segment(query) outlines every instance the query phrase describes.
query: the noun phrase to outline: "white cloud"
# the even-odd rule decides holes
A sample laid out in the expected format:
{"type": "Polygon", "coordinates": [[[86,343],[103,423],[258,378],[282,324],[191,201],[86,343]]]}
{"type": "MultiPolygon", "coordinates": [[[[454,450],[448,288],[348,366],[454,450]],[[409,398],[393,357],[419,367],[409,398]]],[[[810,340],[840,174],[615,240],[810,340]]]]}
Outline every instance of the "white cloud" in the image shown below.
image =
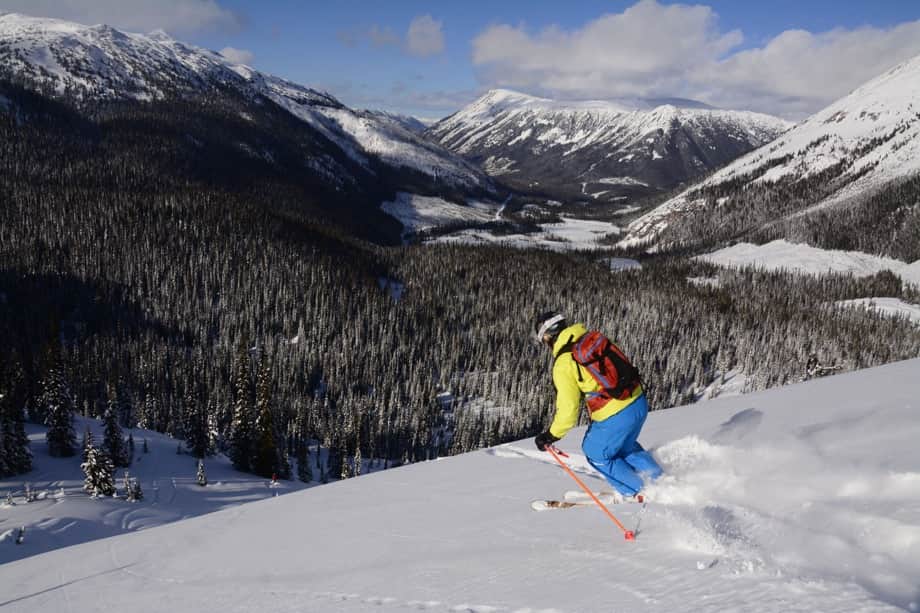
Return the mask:
{"type": "Polygon", "coordinates": [[[425,57],[437,55],[443,52],[445,45],[444,35],[442,29],[442,21],[437,21],[429,15],[423,15],[414,18],[411,22],[405,37],[398,35],[388,26],[382,26],[375,24],[368,28],[362,29],[341,30],[337,34],[338,39],[346,46],[353,47],[361,40],[369,41],[376,48],[391,47],[400,49],[405,53],[419,57],[425,57]]]}
{"type": "Polygon", "coordinates": [[[809,114],[818,110],[895,65],[920,54],[920,21],[913,21],[889,29],[863,28],[852,30],[839,29],[818,34],[797,30],[783,32],[760,48],[740,52],[720,62],[703,67],[692,78],[702,95],[717,96],[724,105],[745,105],[751,108],[762,108],[794,116],[809,114]]]}
{"type": "Polygon", "coordinates": [[[229,9],[221,7],[217,0],[0,0],[0,11],[21,13],[37,17],[52,17],[90,25],[103,23],[129,31],[148,32],[157,29],[162,29],[172,34],[187,34],[204,31],[234,32],[242,27],[241,17],[229,9]]]}
{"type": "Polygon", "coordinates": [[[250,65],[255,56],[251,51],[243,49],[239,49],[231,47],[225,47],[219,53],[233,63],[239,64],[250,65]]]}
{"type": "Polygon", "coordinates": [[[368,30],[367,34],[374,46],[379,47],[394,45],[399,46],[402,42],[401,38],[393,32],[391,28],[387,27],[381,27],[375,24],[368,30]]]}
{"type": "Polygon", "coordinates": [[[661,5],[655,0],[642,0],[621,13],[605,15],[578,29],[568,31],[553,26],[532,34],[522,26],[497,25],[488,28],[473,40],[473,61],[484,85],[510,87],[561,97],[584,98],[646,97],[681,97],[698,99],[725,108],[745,108],[797,118],[821,108],[898,62],[920,54],[920,20],[889,29],[865,28],[815,34],[804,31],[786,31],[762,47],[737,51],[744,39],[741,31],[721,31],[716,13],[709,6],[661,5]]]}
{"type": "Polygon", "coordinates": [[[445,45],[444,35],[442,29],[442,22],[434,19],[429,15],[423,15],[413,19],[409,27],[406,39],[406,48],[410,54],[421,57],[425,57],[442,53],[445,45]]]}

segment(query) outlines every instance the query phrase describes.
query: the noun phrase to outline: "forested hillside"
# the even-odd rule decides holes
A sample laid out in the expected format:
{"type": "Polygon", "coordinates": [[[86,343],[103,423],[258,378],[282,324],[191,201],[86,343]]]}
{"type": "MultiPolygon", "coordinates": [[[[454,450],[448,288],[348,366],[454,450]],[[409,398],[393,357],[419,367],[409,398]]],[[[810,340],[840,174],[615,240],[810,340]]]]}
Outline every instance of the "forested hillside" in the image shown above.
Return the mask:
{"type": "MultiPolygon", "coordinates": [[[[6,85],[0,110],[0,333],[3,343],[0,389],[4,420],[3,448],[13,450],[23,406],[32,420],[41,421],[60,408],[98,417],[115,401],[124,425],[140,425],[188,438],[192,428],[207,428],[241,468],[289,475],[311,440],[334,451],[318,479],[350,476],[355,456],[382,458],[390,463],[423,459],[532,435],[542,428],[553,405],[548,355],[531,341],[532,314],[552,306],[612,334],[642,369],[656,409],[687,400],[731,370],[743,371],[754,389],[802,379],[810,361],[849,370],[918,355],[920,331],[908,323],[829,307],[836,300],[882,295],[908,297],[895,277],[809,279],[749,272],[731,273],[675,257],[648,258],[641,269],[613,273],[598,253],[573,254],[462,246],[379,247],[355,238],[387,218],[359,204],[374,196],[358,188],[338,192],[276,163],[259,162],[226,140],[233,129],[246,130],[229,101],[188,100],[104,106],[89,114],[6,85]],[[267,448],[275,460],[259,468],[253,458],[267,448]]],[[[272,129],[293,130],[296,124],[281,124],[272,129]]]]}

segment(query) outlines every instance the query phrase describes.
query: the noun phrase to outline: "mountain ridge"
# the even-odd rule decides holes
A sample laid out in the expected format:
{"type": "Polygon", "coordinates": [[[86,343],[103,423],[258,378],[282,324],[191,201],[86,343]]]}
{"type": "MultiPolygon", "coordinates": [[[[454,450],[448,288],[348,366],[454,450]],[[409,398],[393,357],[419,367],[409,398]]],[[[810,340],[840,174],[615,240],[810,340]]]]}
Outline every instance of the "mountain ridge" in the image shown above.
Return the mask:
{"type": "Polygon", "coordinates": [[[673,104],[654,105],[654,101],[557,101],[497,88],[429,128],[428,133],[444,146],[482,165],[488,173],[522,189],[549,189],[563,197],[602,202],[616,202],[669,190],[685,181],[705,173],[770,140],[792,125],[781,119],[750,112],[713,109],[689,100],[684,107],[673,104]]]}
{"type": "Polygon", "coordinates": [[[160,31],[146,35],[124,32],[106,25],[86,26],[62,20],[37,18],[14,13],[0,14],[0,57],[5,65],[0,76],[31,83],[47,94],[82,100],[124,100],[140,102],[154,102],[185,93],[220,92],[229,88],[249,98],[256,107],[269,99],[312,127],[359,164],[368,166],[368,157],[376,157],[388,166],[420,172],[442,184],[479,192],[492,192],[491,181],[478,169],[444,149],[422,138],[402,123],[351,110],[331,95],[234,62],[216,52],[185,44],[160,31]]]}
{"type": "Polygon", "coordinates": [[[771,143],[740,158],[634,221],[625,244],[655,243],[660,236],[664,242],[694,240],[677,226],[694,216],[700,217],[718,211],[720,216],[733,215],[740,218],[743,209],[752,203],[742,195],[745,189],[762,193],[764,199],[795,188],[804,195],[797,195],[794,203],[780,202],[770,215],[764,214],[745,224],[739,221],[732,229],[738,234],[766,228],[765,238],[786,237],[788,233],[769,233],[769,227],[782,223],[792,232],[791,226],[806,217],[844,205],[920,173],[920,103],[915,102],[920,96],[920,60],[919,56],[894,67],[816,113],[771,143]]]}

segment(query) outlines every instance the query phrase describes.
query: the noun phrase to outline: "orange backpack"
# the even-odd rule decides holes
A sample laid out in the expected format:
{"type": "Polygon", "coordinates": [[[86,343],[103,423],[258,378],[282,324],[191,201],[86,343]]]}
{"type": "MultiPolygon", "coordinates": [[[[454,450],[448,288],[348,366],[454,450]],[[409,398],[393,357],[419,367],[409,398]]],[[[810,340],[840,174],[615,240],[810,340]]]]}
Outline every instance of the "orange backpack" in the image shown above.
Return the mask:
{"type": "Polygon", "coordinates": [[[587,370],[600,386],[600,390],[586,395],[586,402],[590,412],[601,410],[611,399],[627,400],[642,382],[638,369],[630,362],[621,349],[600,332],[595,330],[587,333],[572,344],[571,352],[576,363],[587,370]]]}

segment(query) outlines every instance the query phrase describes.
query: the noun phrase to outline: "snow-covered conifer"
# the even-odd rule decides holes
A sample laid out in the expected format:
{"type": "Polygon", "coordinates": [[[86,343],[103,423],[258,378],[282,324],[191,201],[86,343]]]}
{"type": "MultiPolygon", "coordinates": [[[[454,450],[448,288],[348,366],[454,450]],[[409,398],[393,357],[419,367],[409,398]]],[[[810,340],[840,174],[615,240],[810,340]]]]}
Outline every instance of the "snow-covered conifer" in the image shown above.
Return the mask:
{"type": "Polygon", "coordinates": [[[313,474],[310,456],[310,449],[308,444],[304,440],[298,444],[297,451],[297,470],[298,478],[303,482],[308,483],[313,480],[313,474]]]}
{"type": "Polygon", "coordinates": [[[243,343],[237,356],[233,379],[233,387],[235,395],[233,417],[231,429],[229,455],[236,469],[244,471],[250,471],[252,464],[254,426],[251,378],[249,364],[250,360],[246,346],[249,343],[243,343]]]}
{"type": "Polygon", "coordinates": [[[95,447],[89,446],[86,451],[87,460],[80,465],[85,475],[84,491],[94,497],[103,496],[110,496],[115,493],[114,476],[115,468],[110,458],[95,447]]]}
{"type": "Polygon", "coordinates": [[[272,403],[272,381],[269,360],[264,354],[260,364],[258,377],[256,403],[256,410],[258,415],[255,431],[255,444],[252,465],[252,469],[255,474],[265,477],[279,474],[281,466],[280,459],[281,452],[277,444],[272,403]]]}
{"type": "Polygon", "coordinates": [[[103,417],[104,427],[102,450],[109,456],[115,467],[128,465],[128,452],[125,446],[122,429],[118,419],[118,397],[114,386],[109,388],[109,397],[106,410],[103,417]]]}
{"type": "Polygon", "coordinates": [[[139,501],[143,500],[144,496],[141,486],[139,478],[133,478],[131,486],[131,499],[134,501],[139,501]]]}
{"type": "Polygon", "coordinates": [[[198,485],[203,487],[207,485],[207,479],[205,471],[204,462],[203,458],[198,458],[197,469],[196,481],[198,485]]]}
{"type": "Polygon", "coordinates": [[[195,457],[200,459],[211,454],[210,436],[206,406],[198,399],[196,392],[190,390],[186,396],[184,411],[185,417],[185,439],[188,450],[195,457]]]}
{"type": "Polygon", "coordinates": [[[65,380],[63,369],[58,360],[52,357],[52,362],[43,381],[42,403],[48,429],[46,436],[49,454],[56,457],[70,457],[76,452],[76,437],[73,425],[73,402],[70,390],[65,380]]]}

